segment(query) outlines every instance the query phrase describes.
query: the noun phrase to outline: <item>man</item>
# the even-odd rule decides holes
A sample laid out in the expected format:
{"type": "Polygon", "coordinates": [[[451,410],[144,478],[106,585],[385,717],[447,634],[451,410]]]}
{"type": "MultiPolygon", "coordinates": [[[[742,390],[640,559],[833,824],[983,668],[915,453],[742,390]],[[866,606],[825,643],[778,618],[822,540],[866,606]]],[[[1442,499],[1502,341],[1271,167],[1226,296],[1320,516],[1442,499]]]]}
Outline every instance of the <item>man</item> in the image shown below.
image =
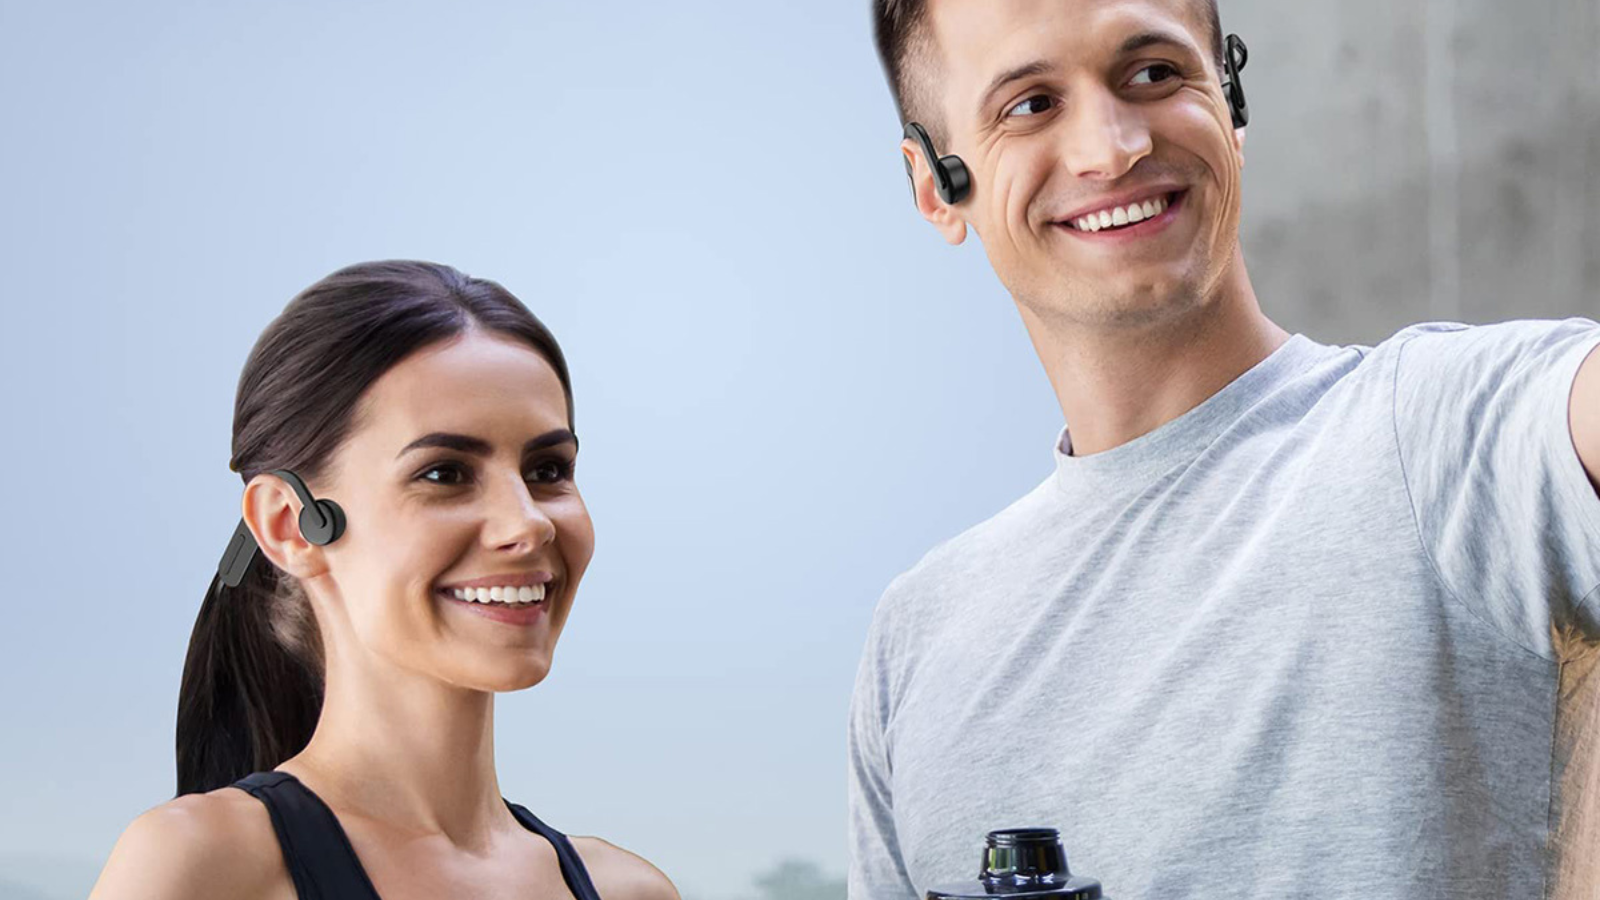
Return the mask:
{"type": "Polygon", "coordinates": [[[1060,827],[1072,869],[1100,880],[1116,900],[1319,897],[1382,900],[1600,897],[1600,361],[1600,327],[1588,320],[1414,326],[1373,347],[1328,347],[1278,328],[1259,309],[1238,243],[1244,114],[1222,85],[1242,90],[1208,0],[874,0],[879,48],[904,120],[924,126],[934,157],[911,128],[903,147],[919,212],[952,244],[974,231],[1017,306],[1065,415],[1049,478],[999,514],[936,548],[888,587],[874,617],[853,699],[849,738],[852,900],[919,897],[933,884],[974,878],[985,831],[1018,826],[1060,827]],[[969,190],[930,168],[942,153],[963,161],[969,190]]]}

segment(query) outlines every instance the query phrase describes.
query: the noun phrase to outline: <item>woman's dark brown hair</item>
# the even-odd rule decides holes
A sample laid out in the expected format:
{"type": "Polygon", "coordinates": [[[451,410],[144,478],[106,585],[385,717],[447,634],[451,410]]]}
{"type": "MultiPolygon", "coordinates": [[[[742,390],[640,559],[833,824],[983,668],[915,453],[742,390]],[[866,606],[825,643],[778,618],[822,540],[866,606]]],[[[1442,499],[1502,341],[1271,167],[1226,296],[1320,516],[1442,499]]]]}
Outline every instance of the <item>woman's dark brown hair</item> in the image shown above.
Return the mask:
{"type": "MultiPolygon", "coordinates": [[[[236,397],[230,467],[247,483],[257,474],[282,467],[316,483],[351,430],[361,396],[380,376],[412,353],[475,329],[522,341],[552,365],[564,390],[571,424],[572,392],[565,359],[553,335],[521,302],[495,282],[469,277],[447,266],[413,260],[361,263],[336,271],[296,296],[259,337],[241,373],[236,397]]],[[[261,555],[236,589],[217,586],[202,602],[190,641],[181,681],[176,730],[177,796],[224,787],[252,772],[272,769],[307,745],[320,713],[323,695],[323,656],[320,636],[306,597],[297,580],[279,571],[261,555]]]]}

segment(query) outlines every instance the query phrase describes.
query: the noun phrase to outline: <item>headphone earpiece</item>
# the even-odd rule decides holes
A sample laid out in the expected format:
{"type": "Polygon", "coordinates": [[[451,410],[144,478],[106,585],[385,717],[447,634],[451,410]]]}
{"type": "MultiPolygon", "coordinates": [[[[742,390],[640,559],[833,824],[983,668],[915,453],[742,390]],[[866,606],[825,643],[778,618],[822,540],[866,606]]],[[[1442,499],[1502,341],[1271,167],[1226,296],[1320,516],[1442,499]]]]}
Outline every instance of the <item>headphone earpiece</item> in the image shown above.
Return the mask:
{"type": "Polygon", "coordinates": [[[1243,128],[1249,123],[1249,110],[1239,73],[1246,65],[1248,58],[1248,50],[1243,41],[1236,35],[1228,35],[1225,44],[1224,66],[1226,75],[1222,87],[1230,108],[1234,128],[1243,128]]]}
{"type": "MultiPolygon", "coordinates": [[[[953,205],[962,202],[970,191],[970,174],[963,161],[956,155],[939,156],[926,130],[918,122],[907,122],[905,129],[905,136],[915,141],[920,147],[934,177],[936,189],[940,197],[945,203],[953,205]]],[[[912,171],[910,161],[905,160],[909,177],[912,171]]],[[[913,178],[913,193],[916,185],[913,178]]]]}
{"type": "Polygon", "coordinates": [[[322,546],[331,543],[343,533],[346,522],[343,511],[334,501],[326,499],[316,500],[302,480],[290,470],[280,469],[271,473],[288,482],[300,498],[303,506],[298,519],[299,528],[303,537],[312,544],[322,546]]]}
{"type": "MultiPolygon", "coordinates": [[[[341,506],[329,499],[315,499],[301,479],[290,470],[280,469],[270,473],[286,481],[301,499],[303,506],[298,518],[298,526],[303,538],[314,545],[324,546],[338,539],[346,529],[346,518],[341,506]]],[[[259,547],[245,520],[241,519],[218,565],[218,577],[225,586],[233,588],[240,584],[257,554],[259,547]]]]}
{"type": "Polygon", "coordinates": [[[939,162],[946,176],[946,189],[941,195],[948,204],[956,204],[964,200],[970,189],[970,175],[963,161],[955,155],[948,155],[941,158],[939,162]]]}
{"type": "Polygon", "coordinates": [[[331,500],[317,500],[314,507],[308,506],[303,508],[298,519],[299,528],[304,538],[314,545],[323,546],[329,544],[342,534],[345,526],[345,519],[341,508],[331,500]]]}

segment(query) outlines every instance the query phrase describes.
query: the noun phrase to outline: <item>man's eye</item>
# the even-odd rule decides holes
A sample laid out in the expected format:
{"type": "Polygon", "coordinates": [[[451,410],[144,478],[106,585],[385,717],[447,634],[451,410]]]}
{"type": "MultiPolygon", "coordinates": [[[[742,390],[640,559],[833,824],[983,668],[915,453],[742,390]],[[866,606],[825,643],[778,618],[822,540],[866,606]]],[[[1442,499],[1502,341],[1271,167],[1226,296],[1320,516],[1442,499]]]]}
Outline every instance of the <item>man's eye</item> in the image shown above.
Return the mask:
{"type": "Polygon", "coordinates": [[[1047,111],[1053,106],[1053,99],[1046,95],[1034,95],[1020,102],[1008,110],[1007,117],[1036,115],[1047,111]]]}
{"type": "MultiPolygon", "coordinates": [[[[1134,79],[1129,83],[1135,85],[1145,85],[1157,83],[1155,80],[1147,80],[1141,81],[1140,79],[1145,73],[1164,69],[1171,73],[1175,76],[1181,73],[1174,66],[1164,63],[1156,63],[1143,68],[1136,74],[1134,79]]],[[[1160,79],[1163,81],[1168,79],[1160,79]]]]}

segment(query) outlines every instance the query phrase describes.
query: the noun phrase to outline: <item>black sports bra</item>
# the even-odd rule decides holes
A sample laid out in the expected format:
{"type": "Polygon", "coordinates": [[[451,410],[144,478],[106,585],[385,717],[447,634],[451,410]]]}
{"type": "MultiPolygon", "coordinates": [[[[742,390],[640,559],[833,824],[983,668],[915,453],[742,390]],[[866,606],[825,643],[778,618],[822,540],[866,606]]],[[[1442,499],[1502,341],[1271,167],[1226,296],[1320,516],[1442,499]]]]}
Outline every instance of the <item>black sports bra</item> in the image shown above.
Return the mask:
{"type": "MultiPolygon", "coordinates": [[[[300,900],[381,900],[330,807],[288,772],[269,771],[250,774],[232,784],[254,795],[266,805],[300,900]]],[[[584,865],[566,836],[543,823],[523,806],[504,801],[523,826],[548,840],[555,849],[566,885],[577,900],[600,900],[584,865]]]]}

